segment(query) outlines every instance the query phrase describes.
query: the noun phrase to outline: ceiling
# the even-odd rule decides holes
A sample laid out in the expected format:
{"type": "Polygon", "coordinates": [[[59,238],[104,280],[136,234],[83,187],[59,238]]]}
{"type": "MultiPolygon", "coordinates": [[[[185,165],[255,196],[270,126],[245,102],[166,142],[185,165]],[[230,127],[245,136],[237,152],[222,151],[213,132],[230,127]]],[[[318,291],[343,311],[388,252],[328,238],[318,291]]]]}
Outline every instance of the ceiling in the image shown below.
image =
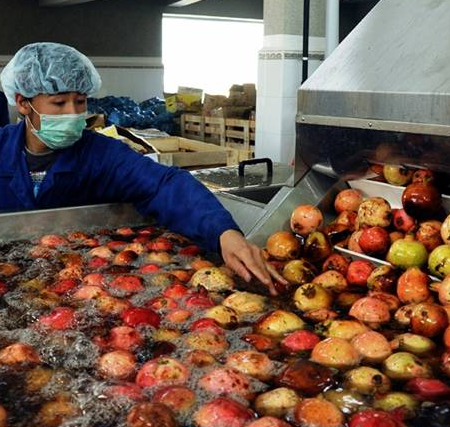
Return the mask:
{"type": "MultiPolygon", "coordinates": [[[[39,0],[40,6],[67,6],[82,3],[89,2],[95,0],[39,0]]],[[[159,0],[159,2],[169,6],[181,7],[196,3],[204,0],[159,0]]]]}

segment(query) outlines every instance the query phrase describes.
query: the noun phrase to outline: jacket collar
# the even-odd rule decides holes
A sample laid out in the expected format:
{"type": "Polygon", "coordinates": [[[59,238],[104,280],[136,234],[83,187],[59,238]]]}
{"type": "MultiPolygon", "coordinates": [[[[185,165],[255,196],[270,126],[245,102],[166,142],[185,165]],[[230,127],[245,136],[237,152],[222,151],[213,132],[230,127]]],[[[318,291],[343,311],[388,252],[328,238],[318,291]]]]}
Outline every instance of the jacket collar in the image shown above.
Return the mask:
{"type": "MultiPolygon", "coordinates": [[[[19,124],[14,126],[10,137],[6,139],[2,152],[2,170],[1,175],[7,175],[12,176],[16,174],[18,167],[23,160],[23,156],[25,141],[25,120],[22,120],[19,124]]],[[[77,155],[77,146],[88,137],[88,133],[85,130],[81,139],[74,146],[64,149],[59,152],[57,157],[49,172],[53,173],[76,172],[77,168],[77,163],[76,159],[77,155]]]]}

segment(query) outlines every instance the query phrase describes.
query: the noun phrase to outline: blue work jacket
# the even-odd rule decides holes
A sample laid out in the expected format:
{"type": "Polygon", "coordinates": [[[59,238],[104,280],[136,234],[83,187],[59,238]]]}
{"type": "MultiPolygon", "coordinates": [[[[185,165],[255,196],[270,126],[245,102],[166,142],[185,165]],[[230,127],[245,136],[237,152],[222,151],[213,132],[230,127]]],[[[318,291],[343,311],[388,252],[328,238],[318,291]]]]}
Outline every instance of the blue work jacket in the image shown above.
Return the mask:
{"type": "Polygon", "coordinates": [[[0,127],[6,126],[9,122],[9,115],[7,99],[3,92],[0,91],[0,127]]]}
{"type": "Polygon", "coordinates": [[[188,172],[177,168],[164,166],[132,150],[125,144],[91,131],[85,130],[81,139],[72,146],[58,151],[58,156],[47,173],[35,198],[24,152],[25,136],[25,121],[19,124],[6,126],[0,129],[0,210],[14,211],[46,209],[104,203],[125,202],[133,203],[141,214],[154,216],[158,222],[171,230],[182,234],[197,242],[206,249],[217,251],[220,234],[229,229],[239,229],[229,213],[220,203],[213,194],[188,172]]]}

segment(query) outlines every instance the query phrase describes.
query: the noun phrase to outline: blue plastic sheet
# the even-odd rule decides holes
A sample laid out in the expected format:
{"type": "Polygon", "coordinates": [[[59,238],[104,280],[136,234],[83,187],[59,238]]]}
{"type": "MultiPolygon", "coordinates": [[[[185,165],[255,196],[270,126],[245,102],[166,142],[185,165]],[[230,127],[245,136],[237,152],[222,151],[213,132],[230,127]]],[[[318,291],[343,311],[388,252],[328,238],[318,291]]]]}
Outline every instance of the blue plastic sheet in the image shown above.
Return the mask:
{"type": "Polygon", "coordinates": [[[104,114],[106,118],[106,124],[141,129],[155,128],[173,135],[175,131],[174,114],[167,112],[164,99],[156,97],[144,101],[139,104],[128,97],[120,97],[109,96],[102,98],[88,98],[88,112],[94,114],[104,114]]]}

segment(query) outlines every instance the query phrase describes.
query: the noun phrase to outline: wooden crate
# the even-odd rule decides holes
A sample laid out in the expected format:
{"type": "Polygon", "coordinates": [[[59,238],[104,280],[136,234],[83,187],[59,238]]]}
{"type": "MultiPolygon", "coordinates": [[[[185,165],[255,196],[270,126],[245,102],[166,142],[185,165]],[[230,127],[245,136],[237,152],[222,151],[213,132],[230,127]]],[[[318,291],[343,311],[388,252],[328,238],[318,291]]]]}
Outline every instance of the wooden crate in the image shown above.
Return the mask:
{"type": "Polygon", "coordinates": [[[238,119],[225,119],[225,137],[226,143],[241,144],[243,150],[250,150],[250,147],[255,145],[255,121],[238,119]]]}
{"type": "Polygon", "coordinates": [[[183,138],[188,138],[197,140],[204,141],[205,136],[204,129],[204,117],[199,115],[182,114],[181,119],[181,134],[183,138]]]}
{"type": "Polygon", "coordinates": [[[241,119],[208,117],[204,116],[183,114],[181,118],[181,132],[183,137],[199,140],[218,143],[224,147],[227,142],[236,143],[240,143],[244,146],[242,148],[248,150],[250,146],[255,144],[255,121],[241,119]]]}
{"type": "Polygon", "coordinates": [[[229,165],[237,164],[239,160],[239,153],[230,147],[221,147],[216,145],[179,137],[168,137],[164,138],[151,138],[147,139],[148,144],[152,146],[158,157],[158,162],[171,166],[176,166],[186,168],[229,165]]]}
{"type": "Polygon", "coordinates": [[[235,156],[237,157],[237,163],[238,163],[244,160],[248,160],[253,158],[255,157],[255,153],[254,146],[250,146],[249,149],[244,149],[241,143],[226,142],[226,148],[232,149],[236,152],[235,156]]]}

